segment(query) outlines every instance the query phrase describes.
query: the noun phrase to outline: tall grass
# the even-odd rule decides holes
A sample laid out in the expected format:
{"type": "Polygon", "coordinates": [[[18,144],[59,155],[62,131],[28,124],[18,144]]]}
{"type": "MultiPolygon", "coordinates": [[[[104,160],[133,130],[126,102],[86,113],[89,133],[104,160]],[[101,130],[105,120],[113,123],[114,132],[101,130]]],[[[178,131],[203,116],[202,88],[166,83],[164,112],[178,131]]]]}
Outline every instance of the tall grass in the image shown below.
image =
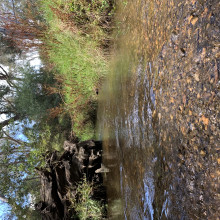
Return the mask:
{"type": "Polygon", "coordinates": [[[83,140],[94,137],[94,124],[92,118],[90,113],[95,111],[96,94],[95,89],[99,86],[100,80],[105,76],[107,67],[107,62],[103,55],[103,51],[100,49],[100,45],[107,39],[106,27],[104,27],[104,17],[109,15],[108,9],[109,5],[106,0],[95,0],[88,3],[90,1],[80,0],[41,0],[41,6],[47,26],[47,30],[45,34],[44,43],[49,60],[57,71],[56,78],[62,82],[62,86],[60,92],[62,94],[65,105],[65,110],[71,115],[74,134],[83,140]]]}
{"type": "Polygon", "coordinates": [[[83,179],[78,185],[76,190],[73,190],[69,189],[68,198],[71,203],[71,208],[73,208],[76,212],[76,213],[80,220],[84,220],[91,219],[98,220],[103,219],[102,216],[104,215],[105,209],[105,205],[101,204],[102,203],[93,199],[92,200],[92,196],[93,188],[91,184],[87,182],[86,177],[83,178],[83,179]]]}

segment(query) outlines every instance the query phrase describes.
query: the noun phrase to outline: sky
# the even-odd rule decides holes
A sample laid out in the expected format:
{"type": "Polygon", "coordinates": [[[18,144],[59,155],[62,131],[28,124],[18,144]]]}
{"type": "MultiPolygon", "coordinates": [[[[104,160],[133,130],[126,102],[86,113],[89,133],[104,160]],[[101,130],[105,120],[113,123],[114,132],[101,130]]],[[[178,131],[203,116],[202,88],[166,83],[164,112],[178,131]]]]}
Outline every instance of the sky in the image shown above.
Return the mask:
{"type": "Polygon", "coordinates": [[[6,220],[7,218],[6,219],[7,214],[11,213],[10,212],[10,206],[6,203],[0,201],[0,219],[2,220],[6,220]]]}

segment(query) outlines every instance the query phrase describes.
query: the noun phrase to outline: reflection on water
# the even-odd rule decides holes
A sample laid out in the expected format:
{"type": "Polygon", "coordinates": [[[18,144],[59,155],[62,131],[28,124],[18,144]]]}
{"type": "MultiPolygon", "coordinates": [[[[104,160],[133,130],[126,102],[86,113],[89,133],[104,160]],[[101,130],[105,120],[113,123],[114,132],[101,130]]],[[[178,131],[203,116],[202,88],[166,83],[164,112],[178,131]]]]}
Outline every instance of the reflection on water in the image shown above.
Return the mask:
{"type": "Polygon", "coordinates": [[[120,26],[116,33],[118,40],[114,60],[112,66],[112,72],[102,90],[100,95],[99,122],[99,134],[104,142],[104,163],[110,170],[105,180],[107,187],[109,202],[108,211],[110,219],[207,219],[218,219],[219,207],[219,167],[220,161],[219,150],[220,136],[219,125],[220,93],[219,89],[220,65],[219,37],[220,5],[218,0],[207,1],[197,0],[132,0],[119,2],[117,20],[120,26]]]}

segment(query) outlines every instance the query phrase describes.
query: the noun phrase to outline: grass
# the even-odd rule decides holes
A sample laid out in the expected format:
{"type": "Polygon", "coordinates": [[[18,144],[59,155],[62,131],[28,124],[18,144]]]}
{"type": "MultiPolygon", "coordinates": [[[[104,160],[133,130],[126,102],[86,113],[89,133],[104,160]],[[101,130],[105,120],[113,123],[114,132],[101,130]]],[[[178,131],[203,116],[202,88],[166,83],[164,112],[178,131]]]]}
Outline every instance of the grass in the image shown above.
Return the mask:
{"type": "Polygon", "coordinates": [[[74,135],[84,140],[94,137],[94,122],[93,124],[95,113],[97,96],[94,90],[99,87],[101,79],[105,77],[107,70],[107,61],[104,56],[101,48],[108,37],[108,33],[109,28],[105,22],[109,17],[112,10],[107,0],[95,0],[90,2],[85,0],[41,0],[41,6],[44,17],[47,24],[47,29],[45,33],[44,46],[49,62],[53,64],[53,67],[56,71],[56,79],[61,82],[60,93],[62,95],[64,104],[64,110],[69,113],[72,119],[72,128],[74,135]]]}
{"type": "Polygon", "coordinates": [[[76,213],[80,220],[84,220],[91,219],[97,220],[102,219],[105,209],[105,205],[101,204],[101,202],[92,199],[92,196],[93,188],[91,184],[87,182],[86,177],[84,177],[84,178],[78,185],[76,190],[75,191],[70,189],[69,192],[69,199],[71,203],[71,208],[75,210],[76,213]]]}

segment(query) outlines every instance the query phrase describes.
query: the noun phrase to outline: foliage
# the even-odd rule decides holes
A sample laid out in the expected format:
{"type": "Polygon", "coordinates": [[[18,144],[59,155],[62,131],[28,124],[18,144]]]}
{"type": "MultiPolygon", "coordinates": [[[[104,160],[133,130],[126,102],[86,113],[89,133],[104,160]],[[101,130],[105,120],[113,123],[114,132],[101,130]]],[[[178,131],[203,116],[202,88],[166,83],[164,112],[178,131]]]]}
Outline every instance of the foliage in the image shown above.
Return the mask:
{"type": "Polygon", "coordinates": [[[75,135],[84,140],[94,136],[94,119],[90,113],[95,110],[94,103],[97,99],[95,89],[99,87],[100,81],[106,74],[107,62],[99,46],[102,41],[107,38],[107,34],[101,23],[105,20],[105,16],[109,16],[107,11],[111,10],[110,3],[98,0],[91,3],[84,1],[72,1],[68,0],[64,1],[54,0],[42,0],[42,10],[48,26],[47,32],[44,40],[46,47],[47,54],[50,60],[54,65],[57,72],[57,79],[62,82],[61,94],[62,94],[66,113],[69,113],[72,119],[73,131],[75,135]],[[87,18],[82,18],[83,12],[87,18]],[[88,27],[91,27],[90,31],[88,27]]]}
{"type": "Polygon", "coordinates": [[[46,21],[50,21],[52,17],[57,17],[64,23],[71,25],[71,29],[75,32],[86,35],[92,39],[92,40],[101,43],[103,43],[110,38],[109,33],[111,29],[111,24],[112,16],[115,10],[114,5],[114,1],[110,0],[94,0],[90,1],[82,0],[67,0],[63,1],[59,0],[41,0],[44,7],[44,11],[48,12],[48,9],[46,9],[46,6],[51,9],[50,13],[46,13],[46,21]]]}
{"type": "Polygon", "coordinates": [[[59,94],[48,94],[44,87],[51,84],[55,87],[54,81],[51,74],[47,74],[41,70],[36,70],[27,65],[19,70],[21,74],[19,81],[14,76],[6,73],[2,77],[9,79],[10,85],[1,86],[0,94],[1,102],[5,105],[1,105],[1,114],[7,114],[7,118],[13,115],[18,115],[18,118],[12,117],[1,122],[2,126],[0,132],[0,187],[0,192],[4,197],[9,198],[8,203],[13,206],[11,212],[21,219],[30,218],[32,211],[29,207],[28,195],[39,197],[39,181],[35,169],[36,166],[44,166],[46,151],[55,149],[60,150],[62,143],[68,134],[68,130],[70,126],[68,118],[64,116],[56,117],[50,120],[50,109],[59,105],[61,100],[59,94]]]}
{"type": "Polygon", "coordinates": [[[36,46],[40,46],[41,42],[39,40],[42,35],[42,31],[44,28],[44,24],[41,22],[40,15],[36,10],[38,8],[36,3],[39,1],[28,0],[24,1],[22,0],[20,1],[8,1],[10,2],[3,1],[2,5],[0,5],[1,9],[0,18],[1,18],[0,23],[1,27],[0,30],[3,34],[9,38],[13,45],[22,50],[28,50],[36,46]]]}
{"type": "Polygon", "coordinates": [[[30,204],[29,197],[35,198],[34,203],[39,199],[40,185],[39,179],[35,167],[45,167],[45,163],[47,155],[50,151],[56,150],[61,151],[62,149],[63,143],[68,133],[68,127],[70,127],[67,123],[68,120],[54,120],[46,122],[36,123],[30,127],[24,126],[23,132],[28,140],[28,143],[20,141],[20,144],[9,140],[4,141],[1,145],[0,158],[0,193],[7,198],[10,198],[8,202],[12,207],[11,211],[20,219],[35,219],[30,216],[34,215],[34,210],[30,208],[30,204]]]}
{"type": "Polygon", "coordinates": [[[12,40],[8,38],[6,38],[1,32],[0,34],[0,48],[1,46],[0,55],[0,63],[6,65],[10,66],[14,64],[16,57],[16,56],[21,54],[21,50],[18,48],[16,46],[12,40]]]}
{"type": "MultiPolygon", "coordinates": [[[[9,142],[5,142],[5,144],[1,146],[1,158],[0,163],[1,161],[0,168],[1,171],[0,176],[0,191],[2,195],[6,198],[8,198],[8,202],[11,206],[11,212],[18,217],[20,216],[19,220],[20,219],[25,219],[24,215],[30,216],[35,215],[33,207],[30,208],[31,204],[35,202],[34,198],[37,199],[39,195],[39,186],[40,182],[38,177],[32,171],[33,164],[29,163],[28,155],[30,154],[30,149],[25,146],[14,146],[14,150],[12,150],[12,147],[9,142]],[[30,201],[30,195],[32,198],[30,201]]],[[[34,160],[35,164],[38,161],[34,160]]]]}
{"type": "Polygon", "coordinates": [[[89,183],[87,181],[85,176],[82,181],[78,184],[77,188],[75,191],[70,189],[69,190],[69,199],[71,203],[71,208],[73,208],[76,212],[80,220],[84,220],[91,219],[97,220],[102,219],[105,209],[105,206],[99,201],[92,199],[93,186],[89,183]],[[74,195],[72,192],[74,191],[74,195]]]}
{"type": "MultiPolygon", "coordinates": [[[[8,8],[0,13],[1,35],[0,41],[4,50],[5,58],[1,57],[0,76],[1,83],[0,90],[0,114],[5,120],[0,120],[0,195],[4,196],[12,206],[12,212],[20,219],[38,219],[30,206],[29,195],[33,196],[34,202],[39,196],[39,181],[34,167],[43,167],[48,152],[54,150],[62,151],[63,141],[70,137],[78,137],[83,140],[93,138],[97,104],[97,96],[95,91],[99,86],[107,71],[107,61],[104,56],[104,49],[108,47],[111,17],[114,11],[113,0],[94,0],[90,1],[84,0],[28,0],[8,1],[4,0],[0,4],[1,9],[8,8]],[[37,50],[41,49],[41,57],[44,61],[44,65],[39,70],[27,65],[15,71],[15,67],[21,59],[21,51],[37,50]],[[10,64],[13,68],[4,68],[10,64]]],[[[102,208],[98,202],[91,199],[92,193],[92,185],[86,185],[85,179],[78,191],[76,211],[84,219],[83,211],[86,207],[85,214],[95,219],[100,219],[102,208]]]]}
{"type": "Polygon", "coordinates": [[[37,70],[28,65],[19,69],[22,74],[22,82],[18,82],[16,89],[16,93],[14,101],[17,112],[21,115],[30,119],[28,120],[33,120],[37,121],[43,118],[49,113],[46,111],[59,105],[61,100],[58,94],[54,94],[48,95],[44,88],[44,87],[54,83],[53,75],[45,72],[43,69],[37,70]]]}

